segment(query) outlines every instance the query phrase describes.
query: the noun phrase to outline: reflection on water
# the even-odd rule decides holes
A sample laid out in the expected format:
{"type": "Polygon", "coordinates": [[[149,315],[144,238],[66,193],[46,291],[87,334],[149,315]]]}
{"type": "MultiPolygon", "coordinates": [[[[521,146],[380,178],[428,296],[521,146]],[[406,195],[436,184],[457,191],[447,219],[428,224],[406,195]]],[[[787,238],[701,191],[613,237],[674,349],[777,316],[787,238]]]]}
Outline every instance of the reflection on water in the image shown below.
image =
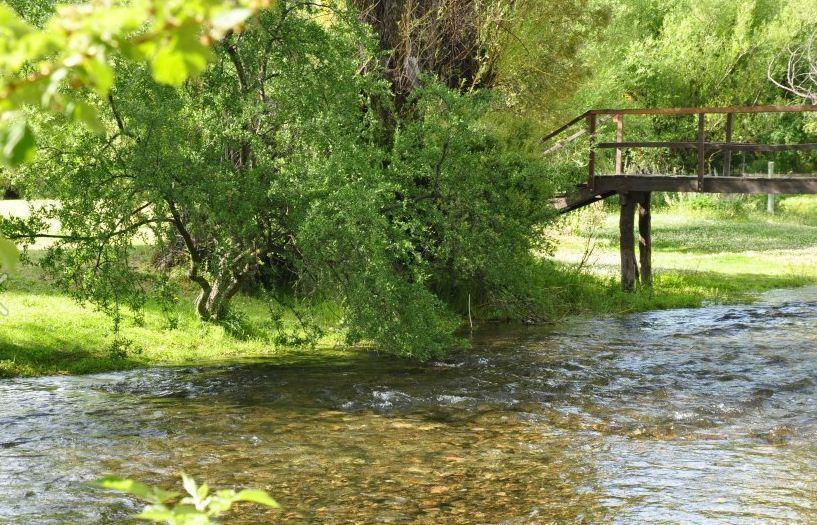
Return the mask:
{"type": "Polygon", "coordinates": [[[139,507],[128,498],[87,489],[82,483],[106,473],[121,473],[166,486],[179,468],[219,486],[257,486],[269,490],[286,508],[278,513],[245,508],[236,523],[263,523],[273,520],[290,523],[518,523],[613,522],[766,523],[814,521],[817,498],[817,288],[770,293],[758,305],[669,311],[573,322],[556,331],[534,328],[493,330],[478,337],[473,351],[424,366],[361,356],[359,362],[284,368],[261,364],[212,369],[158,369],[92,376],[0,380],[0,523],[119,523],[139,507]]]}

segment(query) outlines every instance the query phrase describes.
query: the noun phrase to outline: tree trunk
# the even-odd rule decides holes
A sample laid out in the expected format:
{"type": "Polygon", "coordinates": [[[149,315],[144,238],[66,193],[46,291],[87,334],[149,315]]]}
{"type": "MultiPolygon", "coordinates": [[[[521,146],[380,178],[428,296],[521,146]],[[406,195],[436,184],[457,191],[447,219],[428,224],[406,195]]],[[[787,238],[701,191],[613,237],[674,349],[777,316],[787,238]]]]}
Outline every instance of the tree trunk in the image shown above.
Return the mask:
{"type": "Polygon", "coordinates": [[[635,253],[634,218],[636,204],[635,195],[628,193],[622,193],[620,196],[621,201],[620,214],[620,246],[621,268],[621,281],[622,289],[626,292],[630,292],[634,290],[638,277],[638,268],[635,253]]]}
{"type": "Polygon", "coordinates": [[[480,4],[474,0],[352,0],[351,4],[359,10],[363,21],[370,24],[379,38],[380,48],[390,54],[382,59],[381,66],[391,81],[398,99],[403,98],[419,86],[420,72],[431,73],[453,89],[466,89],[490,80],[491,74],[480,74],[484,51],[480,37],[480,26],[483,21],[478,8],[480,4]]]}
{"type": "Polygon", "coordinates": [[[651,244],[651,192],[645,192],[640,194],[638,201],[638,205],[639,221],[638,220],[639,236],[640,274],[642,286],[651,287],[653,283],[651,260],[652,249],[651,244]]]}
{"type": "Polygon", "coordinates": [[[241,282],[240,278],[231,277],[219,278],[209,289],[202,288],[196,300],[196,310],[201,320],[211,322],[216,322],[223,320],[228,311],[228,307],[231,300],[239,290],[241,282]]]}

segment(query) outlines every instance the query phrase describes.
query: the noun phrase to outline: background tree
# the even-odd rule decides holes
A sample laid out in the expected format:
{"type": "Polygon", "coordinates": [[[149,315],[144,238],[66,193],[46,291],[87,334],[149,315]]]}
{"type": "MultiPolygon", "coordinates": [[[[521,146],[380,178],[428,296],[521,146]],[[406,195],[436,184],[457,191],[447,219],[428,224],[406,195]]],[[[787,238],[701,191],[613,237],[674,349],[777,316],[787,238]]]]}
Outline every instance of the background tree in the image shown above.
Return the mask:
{"type": "Polygon", "coordinates": [[[812,104],[817,104],[817,28],[810,27],[802,32],[802,38],[789,44],[780,59],[770,62],[768,72],[769,80],[780,89],[807,100],[812,104]],[[784,68],[785,72],[778,80],[774,72],[775,66],[784,68]]]}

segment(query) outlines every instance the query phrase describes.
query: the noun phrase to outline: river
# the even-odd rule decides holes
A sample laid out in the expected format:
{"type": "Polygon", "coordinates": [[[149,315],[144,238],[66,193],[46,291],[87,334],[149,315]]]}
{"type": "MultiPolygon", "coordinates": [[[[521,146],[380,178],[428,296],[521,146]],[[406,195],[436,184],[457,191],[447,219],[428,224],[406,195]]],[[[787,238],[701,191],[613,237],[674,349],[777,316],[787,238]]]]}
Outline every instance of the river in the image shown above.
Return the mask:
{"type": "Polygon", "coordinates": [[[571,321],[558,327],[495,328],[475,336],[473,350],[423,365],[363,355],[351,361],[291,367],[254,363],[217,368],[161,368],[87,376],[0,380],[0,524],[121,523],[141,507],[127,497],[90,488],[85,483],[110,472],[169,487],[180,469],[217,486],[266,488],[285,508],[268,512],[245,506],[229,523],[502,523],[805,523],[817,519],[817,288],[771,292],[752,305],[706,307],[571,321]]]}

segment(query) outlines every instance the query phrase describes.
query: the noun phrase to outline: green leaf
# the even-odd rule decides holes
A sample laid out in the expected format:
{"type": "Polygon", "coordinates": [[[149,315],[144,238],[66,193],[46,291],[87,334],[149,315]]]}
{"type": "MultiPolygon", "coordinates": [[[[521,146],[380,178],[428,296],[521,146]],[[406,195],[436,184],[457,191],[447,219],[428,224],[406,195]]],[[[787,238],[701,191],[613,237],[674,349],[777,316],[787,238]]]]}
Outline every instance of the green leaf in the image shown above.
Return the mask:
{"type": "Polygon", "coordinates": [[[272,508],[280,508],[280,505],[264,491],[256,489],[246,489],[240,491],[235,497],[235,501],[242,501],[255,503],[268,506],[272,508]]]}
{"type": "Polygon", "coordinates": [[[183,84],[188,77],[188,73],[183,55],[171,47],[165,47],[158,51],[154,57],[151,65],[153,77],[157,82],[174,86],[179,86],[183,84]]]}
{"type": "Polygon", "coordinates": [[[152,487],[152,494],[151,501],[159,503],[164,503],[170,500],[177,498],[179,495],[179,493],[174,491],[166,491],[160,488],[156,487],[152,487]]]}
{"type": "Polygon", "coordinates": [[[93,482],[92,485],[107,489],[125,492],[150,501],[153,494],[152,489],[147,485],[130,479],[113,476],[107,476],[93,482]]]}
{"type": "Polygon", "coordinates": [[[184,473],[180,473],[183,481],[183,487],[193,499],[197,498],[198,487],[194,479],[190,476],[184,473]]]}
{"type": "Polygon", "coordinates": [[[197,492],[196,497],[197,495],[198,500],[204,500],[207,496],[209,492],[209,488],[207,484],[208,483],[204,483],[198,488],[197,492]]]}
{"type": "Polygon", "coordinates": [[[169,509],[163,505],[153,505],[147,507],[140,513],[135,516],[138,519],[156,522],[168,522],[174,518],[174,513],[169,509]]]}
{"type": "Polygon", "coordinates": [[[200,27],[192,21],[187,21],[178,28],[174,37],[158,49],[151,63],[153,77],[157,82],[175,86],[179,86],[191,76],[199,74],[205,69],[212,54],[211,50],[200,41],[200,27]]]}
{"type": "Polygon", "coordinates": [[[159,488],[154,488],[140,482],[125,478],[121,478],[116,476],[108,476],[95,481],[92,485],[103,488],[125,492],[136,496],[149,502],[157,504],[161,504],[169,500],[176,498],[179,494],[176,492],[165,491],[159,488]]]}
{"type": "Polygon", "coordinates": [[[32,30],[31,26],[25,23],[10,6],[4,2],[0,4],[0,35],[6,32],[10,32],[18,37],[32,30]]]}
{"type": "Polygon", "coordinates": [[[2,147],[2,157],[4,162],[11,166],[17,166],[32,159],[36,151],[36,145],[33,133],[25,120],[21,119],[11,122],[5,130],[0,130],[0,147],[2,147]]]}
{"type": "Polygon", "coordinates": [[[103,123],[96,108],[81,100],[71,100],[66,106],[66,112],[68,117],[72,120],[81,122],[87,126],[90,130],[96,133],[102,134],[106,131],[103,123]]]}
{"type": "Polygon", "coordinates": [[[0,237],[0,270],[10,273],[16,271],[17,266],[19,263],[19,253],[14,243],[7,239],[0,237]]]}
{"type": "Polygon", "coordinates": [[[104,57],[96,57],[98,58],[85,60],[83,66],[89,78],[97,93],[101,96],[106,96],[114,81],[114,73],[112,68],[104,59],[104,57]]]}

